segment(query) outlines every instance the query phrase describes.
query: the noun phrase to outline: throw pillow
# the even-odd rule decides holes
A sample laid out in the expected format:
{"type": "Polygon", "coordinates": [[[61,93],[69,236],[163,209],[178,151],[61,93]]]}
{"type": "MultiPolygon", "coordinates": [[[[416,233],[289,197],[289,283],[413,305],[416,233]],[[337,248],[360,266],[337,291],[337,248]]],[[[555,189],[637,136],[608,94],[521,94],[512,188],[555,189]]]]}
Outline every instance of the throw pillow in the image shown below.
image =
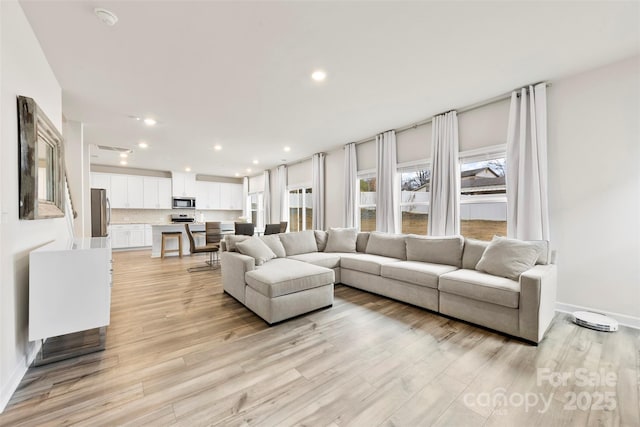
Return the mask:
{"type": "Polygon", "coordinates": [[[488,241],[479,240],[468,238],[464,238],[464,247],[462,259],[462,269],[468,269],[475,270],[477,265],[490,242],[488,241]]]}
{"type": "Polygon", "coordinates": [[[236,243],[236,247],[240,253],[254,258],[256,266],[260,266],[271,259],[276,258],[275,254],[259,237],[255,236],[243,241],[236,243]]]}
{"type": "Polygon", "coordinates": [[[366,248],[366,253],[406,260],[406,250],[405,235],[398,235],[380,232],[371,232],[368,241],[366,248]]]}
{"type": "Polygon", "coordinates": [[[368,243],[369,236],[370,232],[359,232],[357,237],[356,246],[356,251],[362,253],[366,252],[366,247],[368,243]]]}
{"type": "Polygon", "coordinates": [[[274,252],[277,258],[282,258],[286,257],[286,252],[284,247],[281,242],[278,234],[273,235],[266,235],[258,237],[274,252]]]}
{"type": "Polygon", "coordinates": [[[439,237],[431,237],[415,235],[411,234],[406,237],[406,244],[407,260],[412,261],[418,261],[430,263],[450,265],[460,267],[462,260],[463,239],[461,236],[439,237]]]}
{"type": "Polygon", "coordinates": [[[477,270],[482,271],[497,276],[505,277],[514,280],[518,280],[520,275],[525,271],[533,267],[540,253],[540,248],[534,244],[522,241],[495,236],[487,247],[476,267],[477,270]]]}
{"type": "Polygon", "coordinates": [[[289,256],[307,253],[317,252],[318,250],[315,238],[315,234],[313,230],[299,231],[301,232],[284,233],[280,234],[280,239],[285,249],[287,257],[289,256]]]}
{"type": "Polygon", "coordinates": [[[323,252],[325,249],[327,242],[328,234],[326,231],[320,230],[314,230],[314,231],[317,247],[318,252],[323,252]]]}
{"type": "Polygon", "coordinates": [[[226,250],[230,252],[234,252],[237,251],[236,244],[239,242],[246,240],[250,238],[250,236],[242,235],[226,235],[224,238],[226,246],[226,250]]]}
{"type": "Polygon", "coordinates": [[[353,228],[330,228],[325,249],[324,252],[333,252],[356,253],[357,229],[353,228]]]}

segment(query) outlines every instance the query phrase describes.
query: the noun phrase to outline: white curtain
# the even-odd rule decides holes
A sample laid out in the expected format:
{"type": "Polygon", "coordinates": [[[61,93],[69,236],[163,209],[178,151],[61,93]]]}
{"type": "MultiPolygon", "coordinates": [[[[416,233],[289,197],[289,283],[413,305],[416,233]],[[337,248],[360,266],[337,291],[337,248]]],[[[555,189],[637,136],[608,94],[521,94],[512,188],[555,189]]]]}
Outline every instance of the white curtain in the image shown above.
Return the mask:
{"type": "Polygon", "coordinates": [[[287,187],[287,165],[282,165],[277,168],[277,190],[280,196],[280,221],[289,221],[289,197],[287,187]]]}
{"type": "Polygon", "coordinates": [[[432,127],[432,168],[430,194],[430,211],[428,221],[428,234],[434,236],[460,235],[460,187],[461,183],[458,153],[459,149],[457,112],[452,111],[433,118],[432,127]]]}
{"type": "Polygon", "coordinates": [[[506,176],[508,215],[507,220],[507,233],[509,237],[526,240],[549,240],[550,236],[549,227],[547,174],[547,126],[546,83],[541,84],[512,92],[507,140],[507,171],[506,176]]]}
{"type": "Polygon", "coordinates": [[[242,215],[245,219],[250,220],[251,218],[250,206],[248,201],[249,187],[249,178],[244,176],[243,181],[243,199],[242,203],[243,209],[243,215],[242,215]]]}
{"type": "Polygon", "coordinates": [[[357,164],[356,143],[351,143],[344,146],[344,178],[345,176],[344,193],[345,202],[344,209],[344,216],[343,220],[344,226],[349,228],[354,227],[360,229],[359,200],[359,194],[357,170],[357,164]]]}
{"type": "Polygon", "coordinates": [[[395,233],[399,233],[399,187],[397,177],[397,156],[395,131],[391,130],[383,133],[376,136],[377,161],[376,184],[376,230],[382,232],[395,233]]]}
{"type": "Polygon", "coordinates": [[[267,224],[271,223],[271,202],[270,179],[270,171],[265,169],[263,176],[264,181],[263,200],[263,217],[264,221],[263,224],[267,224]]]}
{"type": "Polygon", "coordinates": [[[312,225],[314,230],[325,230],[325,153],[317,153],[312,156],[312,225]]]}

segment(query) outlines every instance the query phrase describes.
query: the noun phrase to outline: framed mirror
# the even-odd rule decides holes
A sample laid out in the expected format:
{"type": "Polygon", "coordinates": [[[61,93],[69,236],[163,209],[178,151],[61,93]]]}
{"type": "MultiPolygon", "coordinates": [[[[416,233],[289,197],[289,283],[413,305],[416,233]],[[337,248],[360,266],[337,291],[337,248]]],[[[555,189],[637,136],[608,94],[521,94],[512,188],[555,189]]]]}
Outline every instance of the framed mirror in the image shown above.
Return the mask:
{"type": "Polygon", "coordinates": [[[65,213],[64,204],[64,188],[63,143],[62,137],[55,127],[38,106],[32,98],[19,96],[17,100],[18,110],[19,168],[20,172],[19,183],[19,217],[26,220],[64,217],[65,213]]]}

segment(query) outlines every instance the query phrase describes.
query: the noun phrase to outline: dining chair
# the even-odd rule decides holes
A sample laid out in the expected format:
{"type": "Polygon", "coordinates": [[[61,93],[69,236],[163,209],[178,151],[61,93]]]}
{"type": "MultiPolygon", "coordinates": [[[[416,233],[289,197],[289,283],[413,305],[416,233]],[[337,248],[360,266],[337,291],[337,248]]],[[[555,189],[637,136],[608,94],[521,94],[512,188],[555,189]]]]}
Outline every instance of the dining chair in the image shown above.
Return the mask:
{"type": "Polygon", "coordinates": [[[288,221],[281,221],[280,224],[280,233],[285,233],[287,230],[288,225],[288,221]]]}
{"type": "Polygon", "coordinates": [[[217,266],[214,262],[214,253],[219,252],[219,243],[207,243],[203,246],[196,246],[194,237],[190,229],[189,224],[185,224],[185,228],[187,236],[189,241],[191,254],[209,253],[209,259],[206,266],[188,268],[188,272],[194,272],[217,268],[217,266]]]}
{"type": "Polygon", "coordinates": [[[253,236],[255,232],[255,225],[252,223],[243,223],[235,222],[235,234],[238,235],[244,235],[253,236]]]}
{"type": "Polygon", "coordinates": [[[268,224],[265,226],[264,235],[277,234],[281,232],[281,225],[276,223],[277,224],[268,224]]]}

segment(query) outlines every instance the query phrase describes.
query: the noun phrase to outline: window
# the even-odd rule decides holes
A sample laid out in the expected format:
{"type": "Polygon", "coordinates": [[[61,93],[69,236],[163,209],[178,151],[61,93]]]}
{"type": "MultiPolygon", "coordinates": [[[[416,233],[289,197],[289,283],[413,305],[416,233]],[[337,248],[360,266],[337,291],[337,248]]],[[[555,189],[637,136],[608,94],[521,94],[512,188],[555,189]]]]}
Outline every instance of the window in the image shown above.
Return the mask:
{"type": "Polygon", "coordinates": [[[398,171],[400,175],[401,195],[400,204],[402,218],[402,233],[427,235],[430,195],[430,188],[431,170],[427,164],[399,169],[398,171]]]}
{"type": "Polygon", "coordinates": [[[263,212],[263,192],[258,192],[249,194],[248,203],[250,207],[251,215],[251,222],[257,227],[264,227],[263,220],[264,217],[263,212]]]}
{"type": "Polygon", "coordinates": [[[312,220],[312,188],[298,188],[289,190],[290,227],[290,231],[294,232],[295,231],[309,230],[313,229],[312,220]]]}
{"type": "Polygon", "coordinates": [[[506,170],[506,162],[504,153],[489,156],[461,158],[461,232],[463,236],[484,240],[491,240],[494,235],[506,236],[507,226],[507,206],[505,174],[506,170]]]}
{"type": "Polygon", "coordinates": [[[359,175],[359,179],[360,197],[359,201],[360,215],[360,231],[376,231],[376,178],[375,173],[370,173],[359,175]]]}

